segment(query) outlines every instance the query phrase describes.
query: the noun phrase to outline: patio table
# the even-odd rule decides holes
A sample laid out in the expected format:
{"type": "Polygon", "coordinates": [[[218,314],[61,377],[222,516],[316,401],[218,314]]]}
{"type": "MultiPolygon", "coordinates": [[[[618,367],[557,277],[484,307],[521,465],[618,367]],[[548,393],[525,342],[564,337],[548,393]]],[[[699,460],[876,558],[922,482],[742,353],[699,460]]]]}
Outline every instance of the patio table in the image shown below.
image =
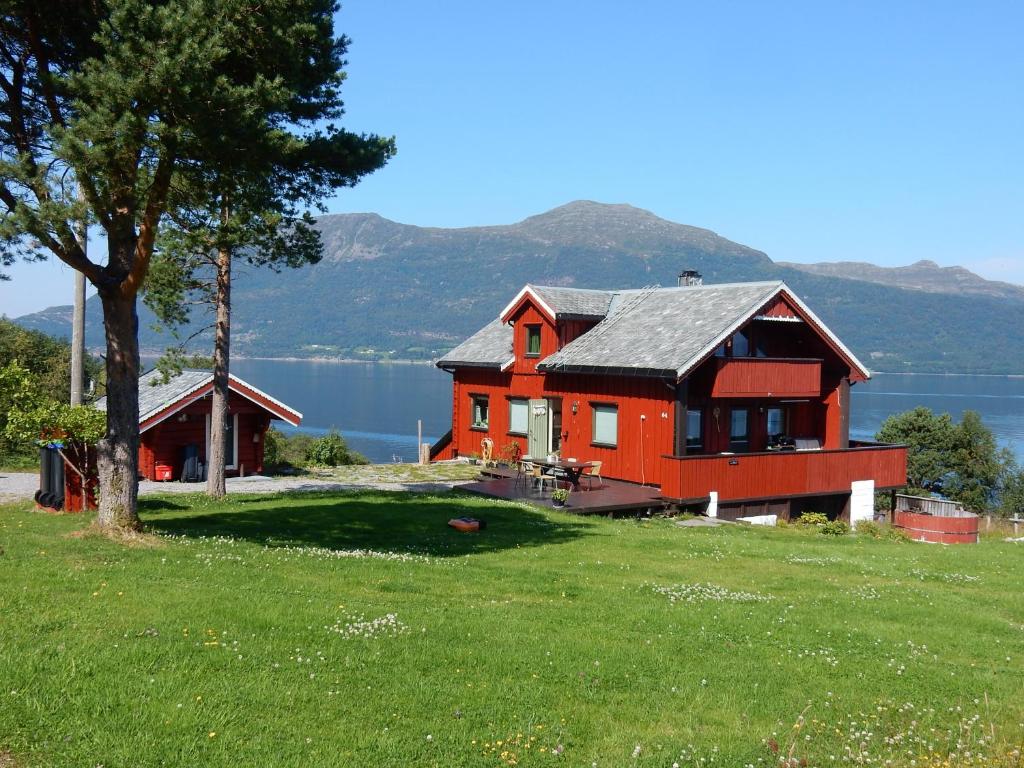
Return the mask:
{"type": "Polygon", "coordinates": [[[531,462],[535,465],[563,472],[565,476],[571,483],[575,491],[580,491],[580,479],[584,471],[595,466],[594,462],[589,462],[569,461],[562,459],[550,460],[542,458],[531,458],[523,457],[523,460],[531,462]]]}

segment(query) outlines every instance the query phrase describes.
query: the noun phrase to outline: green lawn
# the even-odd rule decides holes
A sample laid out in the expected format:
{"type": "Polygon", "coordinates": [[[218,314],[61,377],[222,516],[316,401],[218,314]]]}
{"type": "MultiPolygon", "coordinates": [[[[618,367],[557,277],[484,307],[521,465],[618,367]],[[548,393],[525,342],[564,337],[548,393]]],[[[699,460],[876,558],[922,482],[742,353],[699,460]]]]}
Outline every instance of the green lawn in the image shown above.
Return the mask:
{"type": "Polygon", "coordinates": [[[367,493],[232,498],[216,505],[200,497],[147,498],[141,505],[147,528],[163,538],[159,547],[129,547],[100,538],[68,536],[89,521],[34,513],[28,505],[0,506],[0,765],[139,766],[709,766],[779,765],[781,756],[806,765],[1018,765],[1024,718],[1024,545],[990,541],[977,546],[944,547],[731,526],[708,529],[680,528],[671,521],[584,519],[450,494],[425,496],[367,493]],[[482,534],[460,534],[445,527],[447,519],[468,513],[490,523],[482,534]]]}

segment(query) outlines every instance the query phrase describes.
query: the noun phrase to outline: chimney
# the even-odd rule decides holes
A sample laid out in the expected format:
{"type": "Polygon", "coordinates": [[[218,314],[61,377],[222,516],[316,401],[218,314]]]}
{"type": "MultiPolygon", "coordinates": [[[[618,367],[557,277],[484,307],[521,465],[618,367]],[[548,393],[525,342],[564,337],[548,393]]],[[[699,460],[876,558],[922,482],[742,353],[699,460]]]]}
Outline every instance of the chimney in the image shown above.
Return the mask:
{"type": "Polygon", "coordinates": [[[688,269],[682,271],[678,276],[678,287],[691,286],[699,286],[703,283],[701,274],[697,270],[688,269]]]}

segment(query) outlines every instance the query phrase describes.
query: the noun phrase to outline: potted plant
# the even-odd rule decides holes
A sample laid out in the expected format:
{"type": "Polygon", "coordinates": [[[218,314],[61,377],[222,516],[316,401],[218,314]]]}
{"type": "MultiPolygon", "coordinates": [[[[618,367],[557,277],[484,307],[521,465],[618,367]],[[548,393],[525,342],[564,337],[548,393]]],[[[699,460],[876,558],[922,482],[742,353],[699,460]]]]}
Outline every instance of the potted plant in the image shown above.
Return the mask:
{"type": "Polygon", "coordinates": [[[555,507],[562,507],[566,506],[570,493],[569,489],[561,488],[556,488],[552,493],[552,500],[555,507]]]}

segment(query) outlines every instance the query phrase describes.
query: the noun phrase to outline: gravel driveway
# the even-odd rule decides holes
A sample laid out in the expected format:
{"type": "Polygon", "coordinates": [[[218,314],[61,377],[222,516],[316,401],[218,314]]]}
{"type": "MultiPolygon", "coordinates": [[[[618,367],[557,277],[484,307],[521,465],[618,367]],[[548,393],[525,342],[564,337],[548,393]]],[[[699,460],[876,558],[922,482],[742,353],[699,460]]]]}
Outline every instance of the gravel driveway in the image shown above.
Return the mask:
{"type": "MultiPolygon", "coordinates": [[[[416,480],[388,479],[386,475],[375,477],[365,477],[357,476],[350,478],[300,476],[296,477],[276,477],[254,476],[242,478],[227,478],[226,483],[228,493],[269,493],[369,489],[391,491],[430,492],[446,491],[469,480],[461,478],[444,478],[416,480]]],[[[5,472],[0,474],[0,503],[31,499],[39,486],[38,473],[5,472]]],[[[205,483],[156,482],[144,480],[139,483],[139,495],[162,493],[196,493],[205,491],[205,483]]]]}

